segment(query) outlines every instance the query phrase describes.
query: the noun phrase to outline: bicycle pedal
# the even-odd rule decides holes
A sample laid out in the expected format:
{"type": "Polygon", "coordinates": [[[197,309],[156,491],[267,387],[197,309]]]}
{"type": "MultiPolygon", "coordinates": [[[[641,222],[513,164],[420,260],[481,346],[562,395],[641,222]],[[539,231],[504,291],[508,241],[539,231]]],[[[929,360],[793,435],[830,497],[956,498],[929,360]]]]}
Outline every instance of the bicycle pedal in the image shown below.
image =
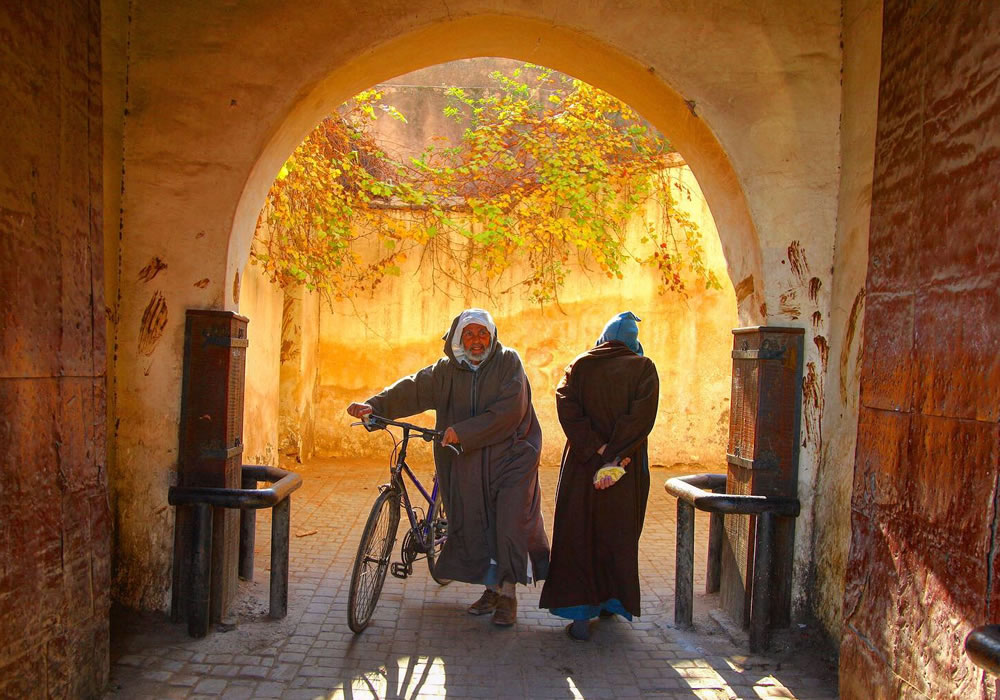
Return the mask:
{"type": "Polygon", "coordinates": [[[393,576],[402,579],[407,578],[412,572],[412,567],[399,562],[397,562],[392,564],[390,570],[393,576]]]}

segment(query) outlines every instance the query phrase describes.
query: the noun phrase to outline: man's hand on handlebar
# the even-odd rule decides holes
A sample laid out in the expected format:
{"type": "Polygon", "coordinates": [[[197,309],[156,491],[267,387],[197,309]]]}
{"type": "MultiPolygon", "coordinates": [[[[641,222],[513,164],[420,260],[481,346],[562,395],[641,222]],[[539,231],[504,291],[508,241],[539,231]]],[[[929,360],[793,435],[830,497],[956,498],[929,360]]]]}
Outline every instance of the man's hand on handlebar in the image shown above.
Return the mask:
{"type": "Polygon", "coordinates": [[[440,442],[442,446],[452,450],[457,455],[462,454],[463,450],[459,437],[453,427],[448,427],[443,434],[440,442]]]}
{"type": "Polygon", "coordinates": [[[441,446],[458,445],[460,442],[459,438],[453,427],[449,427],[445,430],[441,440],[441,446]]]}
{"type": "Polygon", "coordinates": [[[362,419],[373,412],[373,408],[369,405],[365,403],[360,403],[354,402],[349,405],[346,410],[348,414],[355,418],[362,419]]]}

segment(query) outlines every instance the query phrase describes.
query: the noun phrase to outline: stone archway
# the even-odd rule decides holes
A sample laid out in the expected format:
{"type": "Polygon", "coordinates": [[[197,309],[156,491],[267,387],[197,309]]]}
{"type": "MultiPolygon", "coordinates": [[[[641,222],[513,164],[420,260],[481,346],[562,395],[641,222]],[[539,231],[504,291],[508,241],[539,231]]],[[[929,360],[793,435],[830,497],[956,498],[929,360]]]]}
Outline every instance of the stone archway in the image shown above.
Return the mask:
{"type": "MultiPolygon", "coordinates": [[[[717,223],[734,286],[742,284],[739,315],[745,324],[762,323],[767,315],[761,292],[765,286],[758,235],[737,176],[724,149],[696,109],[652,69],[594,39],[548,23],[507,16],[481,15],[445,23],[430,25],[394,39],[358,57],[328,75],[294,105],[262,151],[249,176],[234,216],[228,254],[227,279],[234,279],[245,266],[257,218],[275,174],[291,152],[323,117],[352,95],[380,81],[424,67],[461,58],[503,56],[554,67],[601,88],[633,106],[664,133],[689,164],[700,183],[717,223]]],[[[239,304],[237,300],[229,298],[226,306],[239,304]]]]}
{"type": "MultiPolygon", "coordinates": [[[[150,0],[133,8],[126,23],[128,42],[109,43],[126,54],[108,61],[125,69],[104,76],[128,96],[120,138],[117,122],[105,125],[112,152],[117,142],[124,153],[120,228],[111,223],[105,236],[118,255],[109,270],[121,300],[110,310],[117,352],[113,357],[110,489],[117,522],[115,595],[123,604],[153,609],[166,607],[174,519],[165,497],[176,467],[184,308],[239,308],[239,281],[254,223],[268,185],[283,160],[318,118],[340,100],[378,80],[419,66],[463,56],[500,55],[540,62],[575,75],[624,99],[668,133],[699,179],[718,222],[744,322],[807,325],[807,356],[824,376],[824,344],[831,308],[833,254],[839,188],[841,28],[840,2],[796,2],[771,16],[750,2],[719,7],[657,7],[635,0],[615,5],[557,0],[537,6],[470,0],[415,7],[402,1],[307,8],[290,0],[236,6],[206,3],[178,10],[173,3],[150,0]]],[[[812,494],[821,445],[809,439],[800,461],[801,492],[812,494]]],[[[810,564],[812,536],[805,523],[795,566],[804,579],[810,564]]],[[[818,403],[807,418],[818,424],[823,412],[818,403]]]]}

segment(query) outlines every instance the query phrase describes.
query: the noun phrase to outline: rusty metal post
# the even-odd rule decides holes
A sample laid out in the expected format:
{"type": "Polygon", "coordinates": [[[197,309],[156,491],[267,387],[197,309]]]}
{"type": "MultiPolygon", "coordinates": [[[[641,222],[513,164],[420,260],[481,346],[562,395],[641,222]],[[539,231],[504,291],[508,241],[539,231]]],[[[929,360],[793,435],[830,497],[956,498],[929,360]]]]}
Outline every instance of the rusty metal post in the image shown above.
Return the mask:
{"type": "Polygon", "coordinates": [[[191,555],[191,590],[188,614],[188,630],[190,637],[203,638],[207,635],[209,627],[213,525],[213,508],[207,504],[200,503],[193,506],[192,540],[193,544],[191,555]]]}
{"type": "Polygon", "coordinates": [[[289,496],[273,506],[272,511],[270,592],[269,616],[274,619],[284,618],[287,613],[288,591],[288,575],[290,520],[290,509],[291,497],[289,496]]]}
{"type": "Polygon", "coordinates": [[[705,593],[719,593],[721,582],[721,568],[724,528],[724,514],[713,512],[710,516],[705,593]]]}
{"type": "MultiPolygon", "coordinates": [[[[721,583],[721,568],[724,528],[724,513],[711,512],[710,519],[708,545],[705,593],[709,594],[719,592],[721,583]]],[[[719,493],[720,489],[712,489],[713,493],[719,493]]],[[[724,486],[720,490],[724,492],[724,486]]]]}
{"type": "Polygon", "coordinates": [[[688,628],[692,627],[693,613],[694,544],[694,526],[695,510],[693,506],[682,499],[677,498],[675,593],[674,624],[679,627],[688,628]]]}
{"type": "MultiPolygon", "coordinates": [[[[240,526],[238,572],[240,578],[247,581],[253,581],[256,514],[256,509],[240,509],[240,526]]],[[[243,473],[241,480],[241,486],[243,490],[257,489],[257,478],[243,473]]]]}
{"type": "Polygon", "coordinates": [[[753,580],[750,619],[749,646],[752,653],[764,651],[768,648],[770,615],[772,566],[772,552],[774,539],[775,517],[773,513],[765,512],[756,516],[756,534],[754,546],[753,580]]]}

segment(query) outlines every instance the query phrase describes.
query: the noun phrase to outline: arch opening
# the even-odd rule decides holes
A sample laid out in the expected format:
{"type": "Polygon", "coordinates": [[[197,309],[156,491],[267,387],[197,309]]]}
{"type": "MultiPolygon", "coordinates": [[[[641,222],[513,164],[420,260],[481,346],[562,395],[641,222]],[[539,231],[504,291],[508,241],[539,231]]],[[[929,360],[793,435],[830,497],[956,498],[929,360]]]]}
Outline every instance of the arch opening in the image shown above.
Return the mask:
{"type": "MultiPolygon", "coordinates": [[[[650,457],[656,465],[699,465],[717,472],[726,447],[729,407],[730,329],[738,323],[734,290],[730,284],[716,226],[697,181],[682,160],[670,159],[669,187],[684,191],[678,213],[700,231],[705,247],[699,252],[709,272],[723,281],[720,289],[705,288],[703,280],[686,271],[688,288],[683,294],[658,289],[656,272],[632,259],[624,270],[625,280],[609,279],[575,260],[569,264],[560,297],[539,309],[520,292],[524,269],[511,269],[501,285],[509,292],[495,296],[455,283],[455,277],[409,260],[376,290],[361,292],[358,299],[326,303],[300,287],[276,292],[254,264],[241,270],[245,296],[240,310],[252,320],[262,370],[248,372],[247,451],[255,461],[275,461],[277,454],[377,456],[377,446],[352,429],[342,408],[375,393],[401,375],[433,362],[441,355],[440,337],[453,315],[466,306],[485,306],[497,316],[503,343],[521,352],[536,397],[535,406],[547,436],[544,460],[558,465],[562,434],[551,399],[566,364],[594,343],[606,319],[627,308],[641,315],[643,344],[658,364],[661,378],[661,417],[651,439],[650,457]],[[264,426],[268,441],[255,439],[253,426],[264,426]],[[259,309],[264,324],[253,322],[259,309]]],[[[442,109],[448,102],[443,90],[428,98],[436,85],[459,85],[472,90],[490,90],[492,71],[511,75],[521,62],[492,58],[450,62],[365,88],[387,93],[382,107],[400,107],[408,122],[403,126],[384,113],[374,127],[375,135],[401,149],[397,163],[423,151],[426,142],[449,130],[442,109]]],[[[625,232],[634,256],[652,227],[663,228],[662,212],[637,212],[625,232]]],[[[452,126],[446,146],[461,138],[463,125],[452,126]]],[[[325,143],[333,131],[328,126],[312,135],[325,143]]]]}
{"type": "MultiPolygon", "coordinates": [[[[423,27],[374,48],[330,72],[296,102],[262,148],[246,182],[234,214],[228,249],[227,277],[235,291],[248,258],[256,222],[270,185],[287,157],[317,123],[337,105],[370,86],[421,68],[459,59],[494,56],[525,60],[578,77],[629,104],[667,136],[695,174],[717,225],[730,279],[736,289],[740,325],[762,323],[766,317],[763,291],[765,287],[759,239],[736,173],[719,141],[690,104],[653,71],[591,37],[554,25],[525,18],[502,15],[480,15],[423,27]]],[[[226,295],[226,308],[238,308],[238,294],[226,295]]]]}

